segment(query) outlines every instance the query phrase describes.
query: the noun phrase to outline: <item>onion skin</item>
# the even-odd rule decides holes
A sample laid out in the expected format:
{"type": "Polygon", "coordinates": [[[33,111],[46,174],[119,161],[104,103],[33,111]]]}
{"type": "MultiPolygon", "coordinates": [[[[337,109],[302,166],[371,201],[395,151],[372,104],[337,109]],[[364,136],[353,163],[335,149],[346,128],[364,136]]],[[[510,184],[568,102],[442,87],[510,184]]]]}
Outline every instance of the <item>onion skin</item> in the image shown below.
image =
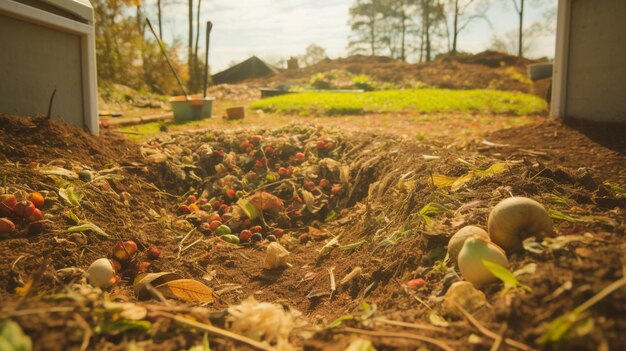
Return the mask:
{"type": "Polygon", "coordinates": [[[448,245],[448,256],[454,261],[456,261],[461,250],[466,240],[471,237],[476,237],[481,238],[485,240],[490,240],[489,235],[485,230],[479,227],[470,225],[462,228],[453,235],[450,239],[448,245]]]}
{"type": "Polygon", "coordinates": [[[490,213],[488,221],[488,229],[491,240],[498,245],[507,251],[521,248],[523,240],[529,237],[534,236],[539,238],[550,235],[552,231],[553,222],[544,206],[534,200],[523,197],[512,197],[504,200],[497,204],[490,213]]]}
{"type": "Polygon", "coordinates": [[[463,278],[471,283],[477,288],[479,288],[487,284],[499,281],[485,266],[481,260],[486,260],[492,262],[508,269],[508,260],[503,250],[499,247],[491,242],[476,238],[468,238],[460,252],[458,258],[458,264],[463,278]]]}

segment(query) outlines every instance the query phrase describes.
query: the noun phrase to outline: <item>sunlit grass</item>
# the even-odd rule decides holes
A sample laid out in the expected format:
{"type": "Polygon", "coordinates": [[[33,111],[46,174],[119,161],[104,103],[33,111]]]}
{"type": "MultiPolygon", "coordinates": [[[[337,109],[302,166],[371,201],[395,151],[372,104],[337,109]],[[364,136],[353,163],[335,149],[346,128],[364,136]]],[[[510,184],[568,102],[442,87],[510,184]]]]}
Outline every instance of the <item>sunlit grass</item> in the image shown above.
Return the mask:
{"type": "Polygon", "coordinates": [[[418,90],[398,90],[357,93],[309,92],[279,96],[258,101],[251,104],[251,108],[272,112],[308,115],[356,115],[370,113],[379,113],[408,111],[422,113],[447,112],[517,115],[515,116],[543,114],[547,110],[545,101],[535,96],[522,93],[491,90],[457,90],[435,89],[422,89],[418,90]]]}

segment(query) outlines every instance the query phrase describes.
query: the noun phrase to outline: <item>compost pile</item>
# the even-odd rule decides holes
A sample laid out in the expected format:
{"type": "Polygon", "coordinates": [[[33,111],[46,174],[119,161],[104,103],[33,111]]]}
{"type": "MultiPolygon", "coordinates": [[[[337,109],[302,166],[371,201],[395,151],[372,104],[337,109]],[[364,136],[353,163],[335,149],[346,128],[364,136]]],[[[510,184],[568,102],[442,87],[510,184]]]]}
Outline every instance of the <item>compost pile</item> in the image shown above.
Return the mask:
{"type": "Polygon", "coordinates": [[[594,350],[624,343],[626,294],[623,288],[625,199],[623,186],[597,176],[593,171],[548,163],[543,152],[490,142],[471,141],[462,143],[418,142],[404,138],[340,132],[315,126],[297,125],[274,130],[203,131],[165,134],[139,145],[109,135],[109,142],[57,122],[1,116],[0,180],[3,199],[14,195],[17,202],[43,196],[42,220],[33,221],[14,211],[7,214],[17,227],[0,238],[3,330],[11,330],[14,343],[31,341],[36,349],[201,349],[209,341],[212,349],[344,350],[348,348],[478,350],[498,345],[503,349],[560,348],[594,350]],[[553,222],[553,233],[527,238],[518,250],[507,250],[508,268],[497,273],[498,279],[481,286],[462,281],[455,258],[445,256],[449,238],[468,224],[487,229],[487,218],[496,204],[515,195],[539,201],[553,222]],[[108,269],[113,273],[102,281],[93,277],[108,269]],[[27,230],[32,221],[43,224],[39,231],[27,230]]]}

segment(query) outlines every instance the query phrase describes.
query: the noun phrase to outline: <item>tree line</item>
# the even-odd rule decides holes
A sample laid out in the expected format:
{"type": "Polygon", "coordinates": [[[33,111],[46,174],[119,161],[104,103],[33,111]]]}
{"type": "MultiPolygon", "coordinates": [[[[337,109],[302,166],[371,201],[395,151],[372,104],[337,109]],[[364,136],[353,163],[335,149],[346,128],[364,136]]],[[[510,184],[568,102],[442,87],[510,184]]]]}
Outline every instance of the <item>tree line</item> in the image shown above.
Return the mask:
{"type": "Polygon", "coordinates": [[[147,31],[146,18],[150,17],[155,23],[158,38],[164,46],[168,57],[185,82],[187,91],[194,94],[202,89],[204,60],[199,49],[200,32],[205,26],[200,15],[203,4],[208,3],[201,0],[188,0],[188,39],[186,47],[180,42],[167,43],[163,41],[164,14],[169,6],[175,4],[175,0],[91,0],[95,15],[97,72],[99,81],[120,83],[138,89],[143,89],[165,94],[178,94],[183,93],[169,71],[166,61],[160,52],[156,39],[147,31]],[[186,50],[187,63],[180,60],[180,53],[186,50]]]}
{"type": "MultiPolygon", "coordinates": [[[[348,48],[351,54],[362,54],[388,56],[405,61],[410,53],[416,55],[419,61],[431,61],[436,55],[445,53],[457,54],[459,43],[464,33],[475,22],[483,21],[491,27],[491,23],[487,15],[489,9],[494,3],[510,4],[516,15],[518,28],[515,35],[508,33],[493,36],[491,46],[495,49],[523,56],[529,48],[528,42],[540,34],[550,30],[550,17],[526,27],[524,22],[528,6],[539,6],[547,2],[540,0],[355,0],[349,11],[349,24],[351,32],[348,48]],[[513,41],[517,46],[515,52],[510,48],[513,41]]],[[[547,10],[547,16],[554,16],[553,10],[547,10]]]]}

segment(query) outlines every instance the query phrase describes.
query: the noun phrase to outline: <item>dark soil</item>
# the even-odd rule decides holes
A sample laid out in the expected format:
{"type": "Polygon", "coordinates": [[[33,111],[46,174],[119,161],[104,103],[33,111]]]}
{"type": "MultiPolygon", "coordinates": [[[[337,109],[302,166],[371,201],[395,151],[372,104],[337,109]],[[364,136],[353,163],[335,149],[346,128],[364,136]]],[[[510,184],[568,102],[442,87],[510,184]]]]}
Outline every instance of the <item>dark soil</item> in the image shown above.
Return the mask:
{"type": "MultiPolygon", "coordinates": [[[[149,163],[141,154],[140,146],[110,134],[94,137],[61,122],[4,116],[0,117],[0,178],[3,191],[20,194],[36,190],[57,194],[59,183],[37,171],[49,163],[69,169],[112,170],[123,178],[91,183],[73,182],[86,196],[79,207],[70,208],[62,201],[47,202],[44,210],[49,221],[39,235],[18,234],[0,239],[0,317],[11,317],[32,337],[35,350],[78,350],[87,332],[89,349],[126,350],[132,340],[147,350],[188,348],[201,342],[202,333],[177,325],[158,311],[191,316],[202,323],[224,324],[217,313],[253,294],[257,300],[279,303],[301,311],[310,326],[320,327],[310,339],[296,332],[291,341],[307,350],[344,350],[351,340],[350,332],[322,328],[340,316],[362,314],[361,302],[376,306],[377,314],[391,320],[429,324],[430,307],[450,322],[442,332],[423,331],[354,319],[345,320],[343,326],[426,335],[447,343],[453,350],[488,350],[494,342],[465,320],[446,315],[441,306],[441,296],[457,277],[440,269],[447,240],[461,227],[470,224],[485,227],[489,210],[501,200],[512,195],[532,197],[549,208],[577,217],[596,216],[581,222],[555,220],[555,235],[571,236],[573,241],[539,254],[526,251],[509,254],[512,271],[536,262],[536,273],[519,277],[533,292],[517,289],[503,296],[501,283],[485,288],[489,306],[473,314],[488,329],[536,348],[571,350],[617,349],[626,342],[626,289],[617,290],[589,310],[595,326],[588,334],[557,345],[539,345],[536,340],[546,329],[546,323],[573,309],[623,275],[626,197],[603,182],[624,186],[624,152],[623,127],[545,122],[493,133],[485,139],[497,145],[468,141],[451,144],[426,143],[393,136],[329,131],[338,145],[329,157],[349,166],[349,180],[343,193],[321,213],[313,214],[303,210],[303,216],[286,222],[278,216],[266,218],[270,225],[282,225],[288,232],[279,240],[290,252],[290,268],[270,271],[261,267],[268,241],[235,247],[209,235],[177,257],[186,217],[175,212],[190,193],[215,195],[220,177],[210,166],[194,161],[194,168],[201,181],[176,174],[176,161],[197,151],[210,131],[167,135],[141,146],[163,151],[172,150],[165,164],[149,163]],[[171,300],[166,304],[152,300],[141,303],[151,311],[147,318],[153,323],[150,331],[105,332],[97,328],[110,318],[101,308],[102,296],[90,297],[67,294],[81,279],[81,273],[64,268],[86,269],[93,260],[107,256],[115,240],[137,240],[141,251],[154,244],[164,251],[160,259],[152,262],[149,272],[175,271],[187,278],[199,280],[209,272],[216,276],[206,284],[222,293],[218,302],[202,308],[171,300]],[[433,174],[458,177],[469,172],[468,163],[484,170],[493,163],[507,161],[507,171],[471,180],[457,191],[432,185],[433,174]],[[333,249],[324,255],[319,252],[329,239],[303,241],[311,226],[338,237],[342,245],[364,241],[357,249],[333,249]],[[79,218],[91,221],[113,236],[108,239],[91,232],[76,235],[63,232],[70,226],[69,209],[79,218]],[[329,296],[331,267],[338,283],[357,266],[362,272],[329,296]],[[449,210],[431,216],[429,226],[418,211],[429,203],[437,203],[449,210]],[[427,285],[417,290],[406,287],[407,280],[423,278],[427,285]],[[328,211],[344,209],[342,216],[323,222],[328,211]],[[569,281],[572,287],[553,297],[549,296],[569,281]],[[32,280],[33,286],[22,296],[21,285],[32,280]],[[62,305],[74,308],[69,312],[53,312],[62,305]],[[467,340],[471,333],[481,337],[472,344],[467,340]],[[430,161],[422,155],[440,156],[430,161]]],[[[237,152],[241,140],[255,133],[266,139],[292,138],[294,148],[284,152],[287,157],[299,150],[317,158],[307,143],[328,133],[305,125],[282,129],[211,133],[211,142],[237,152]]],[[[371,339],[378,350],[412,350],[431,345],[396,337],[358,336],[371,339]]],[[[129,274],[110,290],[110,299],[136,302],[129,274]]],[[[217,337],[210,337],[212,349],[246,349],[239,344],[217,337]]],[[[247,169],[228,171],[238,177],[247,169]]]]}

